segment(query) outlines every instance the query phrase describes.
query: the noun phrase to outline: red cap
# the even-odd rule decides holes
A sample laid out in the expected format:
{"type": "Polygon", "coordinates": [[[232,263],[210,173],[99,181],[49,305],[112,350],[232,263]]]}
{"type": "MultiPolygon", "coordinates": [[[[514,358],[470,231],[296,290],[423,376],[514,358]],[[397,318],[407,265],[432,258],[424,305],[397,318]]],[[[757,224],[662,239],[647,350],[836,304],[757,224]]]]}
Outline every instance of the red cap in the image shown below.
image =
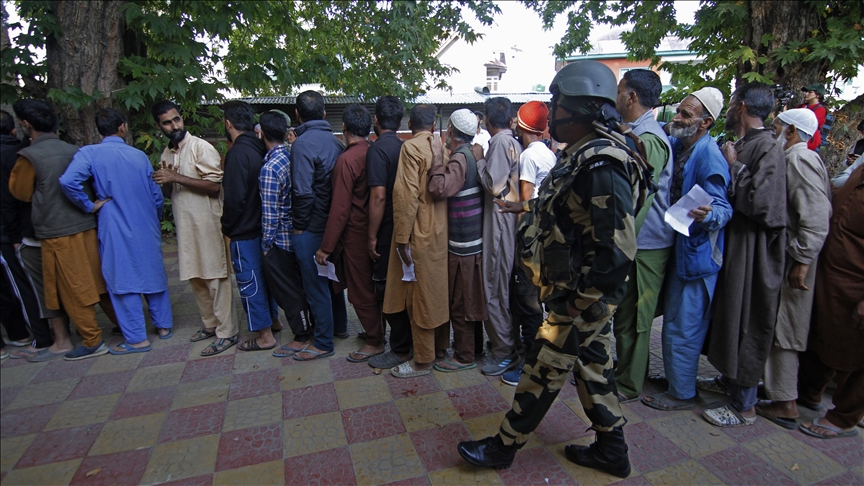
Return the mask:
{"type": "Polygon", "coordinates": [[[519,109],[517,117],[518,126],[522,129],[534,133],[543,133],[547,127],[548,109],[544,103],[539,101],[529,101],[519,109]]]}

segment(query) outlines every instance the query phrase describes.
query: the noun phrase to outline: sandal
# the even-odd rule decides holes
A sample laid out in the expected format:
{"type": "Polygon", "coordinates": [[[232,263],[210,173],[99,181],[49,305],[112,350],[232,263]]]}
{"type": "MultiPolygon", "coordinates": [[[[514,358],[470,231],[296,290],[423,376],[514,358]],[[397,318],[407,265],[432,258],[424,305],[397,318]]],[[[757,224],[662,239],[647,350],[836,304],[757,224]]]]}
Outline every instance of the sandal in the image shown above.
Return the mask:
{"type": "Polygon", "coordinates": [[[775,402],[771,400],[760,400],[755,407],[757,415],[761,416],[774,423],[782,427],[790,430],[795,429],[798,425],[798,421],[794,418],[778,416],[775,410],[775,402]]]}
{"type": "Polygon", "coordinates": [[[390,373],[393,376],[397,378],[410,378],[428,375],[433,371],[431,369],[421,370],[414,370],[410,363],[406,361],[398,366],[391,368],[390,373]]]}
{"type": "Polygon", "coordinates": [[[696,383],[696,387],[701,390],[731,396],[731,392],[727,386],[721,381],[721,377],[707,378],[697,377],[696,383]]]}
{"type": "Polygon", "coordinates": [[[211,331],[205,328],[200,329],[190,338],[190,342],[196,342],[208,339],[216,336],[215,328],[211,331]]]}
{"type": "Polygon", "coordinates": [[[47,349],[48,348],[43,348],[31,351],[27,348],[23,348],[12,352],[10,358],[13,359],[28,359],[34,356],[38,353],[43,349],[47,349]]]}
{"type": "Polygon", "coordinates": [[[808,427],[803,424],[798,425],[799,430],[807,435],[821,439],[832,439],[857,436],[858,434],[857,430],[853,428],[851,431],[845,431],[830,424],[830,423],[819,422],[825,417],[818,417],[808,427]],[[836,433],[834,435],[826,435],[818,433],[810,428],[816,426],[836,433]]]}
{"type": "Polygon", "coordinates": [[[311,343],[310,343],[300,348],[293,348],[288,346],[288,344],[284,345],[272,353],[273,357],[281,358],[290,357],[295,355],[300,352],[304,351],[311,343]]]}
{"type": "Polygon", "coordinates": [[[334,355],[335,350],[329,352],[312,350],[307,348],[305,348],[293,356],[294,360],[301,361],[309,361],[317,359],[324,358],[334,355]],[[307,353],[313,356],[309,358],[302,358],[299,354],[302,353],[307,353]]]}
{"type": "Polygon", "coordinates": [[[733,427],[753,425],[756,421],[756,417],[745,417],[739,412],[729,405],[717,408],[705,410],[702,414],[704,419],[713,425],[720,427],[733,427]]]}
{"type": "Polygon", "coordinates": [[[262,347],[258,344],[257,339],[251,339],[238,344],[238,349],[242,351],[262,351],[274,349],[277,345],[275,343],[268,347],[262,347]]]}
{"type": "Polygon", "coordinates": [[[239,335],[236,335],[230,338],[222,338],[218,339],[211,344],[204,348],[201,352],[201,356],[213,356],[221,353],[233,346],[239,343],[239,335]]]}
{"type": "Polygon", "coordinates": [[[696,397],[686,400],[681,400],[672,396],[667,392],[663,392],[655,395],[644,397],[641,400],[642,404],[650,408],[663,411],[671,411],[690,410],[696,407],[696,397]]]}
{"type": "Polygon", "coordinates": [[[477,364],[474,362],[466,364],[460,363],[454,359],[448,358],[436,362],[433,366],[433,368],[438,371],[448,373],[461,371],[476,368],[477,364]]]}
{"type": "Polygon", "coordinates": [[[136,348],[132,346],[125,342],[115,346],[122,349],[122,351],[116,351],[113,347],[108,350],[109,353],[113,355],[121,355],[137,353],[142,353],[147,352],[152,350],[152,344],[142,348],[136,348]]]}
{"type": "Polygon", "coordinates": [[[158,331],[163,329],[157,329],[157,332],[159,339],[165,340],[170,338],[173,337],[173,328],[169,328],[168,330],[169,332],[163,335],[158,331]]]}
{"type": "Polygon", "coordinates": [[[355,363],[367,362],[372,357],[380,355],[384,353],[383,349],[381,352],[375,353],[368,353],[357,351],[350,353],[346,358],[348,362],[355,363]],[[353,355],[357,355],[364,356],[361,358],[354,358],[353,355]]]}

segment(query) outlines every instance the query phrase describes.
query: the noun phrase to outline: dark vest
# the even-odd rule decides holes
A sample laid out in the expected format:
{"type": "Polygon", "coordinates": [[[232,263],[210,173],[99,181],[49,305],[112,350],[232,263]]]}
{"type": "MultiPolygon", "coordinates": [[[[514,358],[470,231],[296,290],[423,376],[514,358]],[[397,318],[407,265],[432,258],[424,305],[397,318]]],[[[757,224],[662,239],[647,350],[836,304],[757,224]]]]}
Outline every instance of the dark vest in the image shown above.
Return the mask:
{"type": "MultiPolygon", "coordinates": [[[[59,180],[70,164],[79,147],[62,141],[54,133],[41,135],[32,141],[31,146],[19,151],[19,155],[27,158],[34,167],[36,175],[35,188],[32,198],[32,221],[36,237],[40,239],[54,238],[76,234],[96,227],[96,215],[84,213],[69,200],[62,191],[59,180]]],[[[89,183],[84,183],[84,190],[91,200],[95,199],[92,188],[89,183]]]]}
{"type": "Polygon", "coordinates": [[[459,256],[467,256],[481,253],[482,247],[483,203],[484,196],[483,189],[479,181],[476,164],[476,160],[470,150],[470,144],[466,143],[457,148],[456,152],[464,155],[467,159],[466,180],[461,191],[448,199],[448,225],[449,239],[448,246],[449,252],[459,256]]]}

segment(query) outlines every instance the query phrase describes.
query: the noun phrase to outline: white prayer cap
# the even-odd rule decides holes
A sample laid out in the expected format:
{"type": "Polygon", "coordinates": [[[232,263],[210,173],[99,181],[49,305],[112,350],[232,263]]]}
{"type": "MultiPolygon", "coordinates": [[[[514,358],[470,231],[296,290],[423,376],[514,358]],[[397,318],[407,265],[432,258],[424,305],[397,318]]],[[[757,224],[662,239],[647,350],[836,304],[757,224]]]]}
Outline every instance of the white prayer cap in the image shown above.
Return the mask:
{"type": "Polygon", "coordinates": [[[813,136],[818,127],[818,122],[816,116],[810,109],[804,108],[797,108],[788,110],[779,114],[778,117],[781,121],[788,125],[794,125],[797,129],[811,137],[813,136]]]}
{"type": "Polygon", "coordinates": [[[721,112],[724,104],[723,95],[718,89],[711,87],[706,87],[691,93],[691,96],[697,98],[707,110],[711,117],[712,117],[716,122],[721,112]]]}
{"type": "Polygon", "coordinates": [[[450,121],[455,129],[467,135],[473,135],[476,133],[478,125],[478,120],[476,115],[469,109],[458,109],[450,115],[450,121]]]}

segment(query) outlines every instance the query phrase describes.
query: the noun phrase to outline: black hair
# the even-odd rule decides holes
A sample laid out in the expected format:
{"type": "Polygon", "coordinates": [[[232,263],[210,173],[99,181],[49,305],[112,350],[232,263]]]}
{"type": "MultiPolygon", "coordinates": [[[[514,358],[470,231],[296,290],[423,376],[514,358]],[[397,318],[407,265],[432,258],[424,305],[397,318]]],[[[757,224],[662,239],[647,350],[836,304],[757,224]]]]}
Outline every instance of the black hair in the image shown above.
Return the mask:
{"type": "Polygon", "coordinates": [[[126,123],[126,118],[117,110],[113,108],[102,108],[95,114],[95,122],[98,132],[104,137],[115,135],[118,133],[120,126],[126,123]]]}
{"type": "Polygon", "coordinates": [[[23,99],[15,102],[13,106],[13,110],[15,114],[20,120],[27,121],[32,127],[36,131],[44,133],[52,133],[57,131],[58,127],[57,115],[49,104],[43,100],[33,99],[23,99]]]}
{"type": "Polygon", "coordinates": [[[288,125],[285,116],[277,112],[269,111],[261,115],[259,119],[260,128],[264,138],[270,142],[283,142],[287,133],[288,125]]]}
{"type": "Polygon", "coordinates": [[[732,94],[733,98],[737,97],[738,102],[744,102],[747,114],[750,116],[756,117],[764,121],[769,116],[773,110],[775,105],[775,100],[773,92],[767,84],[759,82],[752,82],[738,87],[732,94]]]}
{"type": "Polygon", "coordinates": [[[5,111],[0,111],[0,134],[5,135],[10,135],[15,128],[15,124],[13,116],[9,113],[5,111]]]}
{"type": "Polygon", "coordinates": [[[296,99],[296,104],[298,113],[303,122],[307,122],[313,120],[322,120],[325,116],[324,98],[321,94],[312,90],[308,90],[299,94],[296,99]]]}
{"type": "Polygon", "coordinates": [[[398,130],[405,115],[405,109],[404,105],[400,99],[394,96],[382,96],[377,100],[375,110],[375,115],[377,119],[379,127],[385,130],[398,130]]]}
{"type": "Polygon", "coordinates": [[[371,131],[372,121],[372,117],[366,108],[359,104],[353,103],[348,105],[343,113],[342,120],[345,125],[345,131],[359,137],[367,137],[371,131]]]}
{"type": "Polygon", "coordinates": [[[158,122],[160,116],[164,114],[173,109],[177,110],[178,114],[180,114],[180,107],[173,102],[169,100],[162,100],[153,105],[151,109],[151,113],[154,119],[154,121],[158,122]]]}
{"type": "Polygon", "coordinates": [[[481,123],[485,121],[485,115],[483,112],[479,111],[473,113],[478,117],[478,122],[481,123]]]}
{"type": "Polygon", "coordinates": [[[646,69],[634,69],[626,72],[623,76],[628,91],[632,91],[637,94],[641,106],[648,109],[652,109],[659,105],[659,97],[662,91],[662,83],[659,76],[653,71],[646,69]]]}
{"type": "Polygon", "coordinates": [[[864,119],[862,119],[857,126],[857,130],[862,131],[864,131],[864,119]]]}
{"type": "Polygon", "coordinates": [[[237,100],[226,101],[222,106],[223,112],[223,118],[231,122],[235,129],[241,132],[247,132],[254,129],[254,118],[255,112],[251,105],[245,102],[237,100]]]}
{"type": "Polygon", "coordinates": [[[437,113],[437,109],[434,105],[426,104],[417,104],[412,107],[410,114],[410,120],[413,131],[417,131],[430,128],[435,125],[437,113]]]}
{"type": "Polygon", "coordinates": [[[476,134],[467,134],[461,131],[454,126],[451,121],[450,126],[453,131],[453,138],[460,142],[467,143],[472,142],[476,134]]]}
{"type": "Polygon", "coordinates": [[[494,128],[503,129],[510,128],[512,115],[512,105],[509,99],[502,97],[494,97],[485,101],[486,119],[487,125],[494,128]]]}

